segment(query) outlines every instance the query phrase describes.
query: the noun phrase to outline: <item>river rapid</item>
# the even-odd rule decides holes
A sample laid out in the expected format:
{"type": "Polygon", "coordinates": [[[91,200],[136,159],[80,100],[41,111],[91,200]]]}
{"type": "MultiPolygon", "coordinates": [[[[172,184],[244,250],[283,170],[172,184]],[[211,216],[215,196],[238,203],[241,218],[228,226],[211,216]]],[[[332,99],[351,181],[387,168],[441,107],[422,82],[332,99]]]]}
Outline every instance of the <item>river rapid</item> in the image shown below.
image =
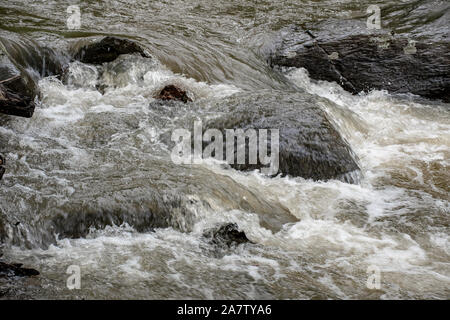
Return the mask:
{"type": "Polygon", "coordinates": [[[450,299],[450,234],[449,221],[450,109],[448,104],[408,95],[393,95],[381,90],[353,96],[335,83],[311,80],[305,69],[273,70],[267,63],[267,55],[280,29],[293,24],[308,25],[329,20],[331,30],[335,21],[350,19],[365,21],[367,7],[372,4],[381,5],[383,26],[412,38],[438,26],[436,37],[448,33],[449,4],[445,1],[249,1],[168,0],[164,1],[74,1],[2,0],[0,7],[0,30],[22,34],[59,51],[71,41],[91,36],[113,35],[138,41],[147,47],[154,59],[148,60],[135,56],[122,57],[124,68],[103,74],[104,94],[96,90],[97,69],[78,62],[70,63],[68,84],[50,76],[40,80],[41,99],[32,119],[0,116],[0,150],[9,165],[0,185],[0,217],[6,221],[8,236],[3,247],[3,258],[40,270],[41,276],[11,282],[0,279],[8,298],[57,299],[356,299],[450,299]],[[171,160],[166,136],[173,130],[210,111],[210,106],[228,103],[249,92],[259,94],[261,104],[288,91],[314,96],[358,157],[361,173],[358,185],[335,180],[325,182],[289,177],[268,177],[256,172],[235,171],[216,161],[206,160],[194,165],[176,165],[171,160]],[[218,256],[202,236],[204,230],[228,222],[236,222],[253,243],[243,244],[218,256]],[[196,105],[152,104],[156,93],[167,83],[175,83],[187,89],[193,96],[196,105]],[[86,229],[87,212],[121,212],[120,224],[86,229]],[[66,25],[68,5],[80,5],[82,24],[80,30],[69,30],[66,25]],[[81,290],[69,290],[66,285],[67,269],[71,264],[81,268],[81,290]],[[380,272],[380,289],[368,288],[369,268],[380,272]],[[145,218],[146,207],[163,211],[169,216],[145,218]],[[49,225],[60,228],[55,233],[49,225]],[[266,215],[273,215],[265,224],[266,215]]]}

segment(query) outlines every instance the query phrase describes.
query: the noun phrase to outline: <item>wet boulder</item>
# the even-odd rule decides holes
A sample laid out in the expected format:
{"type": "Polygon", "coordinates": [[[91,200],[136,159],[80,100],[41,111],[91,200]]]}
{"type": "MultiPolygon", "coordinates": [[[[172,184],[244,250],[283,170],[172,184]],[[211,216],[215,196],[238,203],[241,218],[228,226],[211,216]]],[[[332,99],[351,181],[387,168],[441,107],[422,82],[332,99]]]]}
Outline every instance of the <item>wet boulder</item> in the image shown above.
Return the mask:
{"type": "Polygon", "coordinates": [[[34,114],[35,105],[31,97],[22,95],[16,92],[12,91],[7,87],[0,84],[0,113],[30,118],[34,114]]]}
{"type": "MultiPolygon", "coordinates": [[[[234,140],[234,158],[225,160],[234,168],[245,171],[259,169],[267,169],[274,164],[276,172],[269,172],[269,176],[279,174],[316,180],[338,179],[350,183],[357,183],[360,172],[356,156],[349,145],[334,126],[320,105],[332,102],[304,93],[270,91],[262,94],[247,93],[231,97],[220,104],[218,114],[204,124],[203,130],[214,128],[223,132],[224,146],[223,154],[226,155],[227,129],[242,129],[245,134],[250,129],[256,131],[257,138],[253,141],[247,138],[239,143],[238,139],[234,140]],[[278,130],[278,157],[274,157],[272,153],[272,147],[277,145],[271,139],[273,130],[278,130]],[[237,156],[240,149],[245,151],[245,163],[239,163],[237,156]],[[250,148],[254,148],[258,157],[256,163],[249,158],[250,148]],[[268,143],[260,143],[264,130],[268,143]],[[261,161],[262,157],[267,156],[274,161],[261,161]],[[267,145],[267,150],[261,149],[263,145],[267,145]]],[[[204,148],[209,142],[204,142],[204,148]]]]}
{"type": "Polygon", "coordinates": [[[97,39],[87,42],[83,40],[75,44],[70,50],[73,59],[77,60],[84,63],[98,65],[116,60],[120,55],[136,53],[146,58],[151,58],[150,54],[142,46],[135,42],[127,39],[108,36],[98,41],[97,39]]]}
{"type": "Polygon", "coordinates": [[[166,101],[171,100],[180,101],[185,103],[190,102],[192,102],[192,100],[188,95],[186,91],[174,85],[168,85],[163,88],[155,98],[158,99],[166,101]]]}
{"type": "Polygon", "coordinates": [[[209,243],[216,246],[220,246],[231,247],[246,243],[252,243],[246,236],[245,232],[241,231],[236,223],[229,223],[210,229],[206,230],[203,234],[204,239],[209,243]]]}
{"type": "MultiPolygon", "coordinates": [[[[17,70],[21,73],[22,77],[26,76],[31,78],[36,82],[42,78],[50,76],[55,76],[59,77],[67,66],[68,60],[67,56],[50,48],[40,44],[33,40],[25,37],[10,33],[0,33],[0,52],[4,53],[17,70]]],[[[4,63],[4,59],[0,56],[0,65],[4,63]]],[[[7,66],[10,63],[6,62],[7,66]]],[[[28,86],[32,85],[30,82],[28,86]]],[[[35,91],[37,89],[31,88],[35,91]]]]}
{"type": "Polygon", "coordinates": [[[14,277],[25,277],[36,276],[40,274],[37,270],[29,268],[26,268],[22,267],[22,264],[11,264],[5,263],[0,261],[0,278],[2,278],[7,277],[5,278],[14,277]]]}
{"type": "Polygon", "coordinates": [[[37,93],[37,86],[33,79],[27,73],[21,73],[18,69],[2,51],[0,51],[0,113],[25,117],[31,117],[33,114],[35,106],[34,102],[34,98],[37,93]]]}
{"type": "Polygon", "coordinates": [[[401,35],[394,35],[388,32],[370,33],[362,26],[339,28],[330,32],[329,24],[327,29],[323,31],[318,27],[311,31],[298,27],[292,27],[282,32],[275,49],[271,54],[269,58],[271,66],[304,68],[308,70],[311,79],[337,82],[346,90],[354,94],[374,89],[381,90],[386,90],[392,93],[410,93],[431,99],[437,99],[446,102],[450,102],[450,42],[444,38],[411,38],[401,35]]]}

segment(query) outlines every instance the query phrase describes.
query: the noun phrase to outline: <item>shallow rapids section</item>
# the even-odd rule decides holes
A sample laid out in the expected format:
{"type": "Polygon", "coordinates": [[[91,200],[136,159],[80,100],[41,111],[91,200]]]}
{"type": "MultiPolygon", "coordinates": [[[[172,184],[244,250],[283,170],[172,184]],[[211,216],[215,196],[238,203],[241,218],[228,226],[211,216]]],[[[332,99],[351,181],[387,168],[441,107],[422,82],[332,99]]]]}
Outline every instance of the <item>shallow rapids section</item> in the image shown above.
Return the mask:
{"type": "Polygon", "coordinates": [[[159,139],[165,131],[202,112],[201,108],[177,110],[181,105],[160,105],[161,110],[149,108],[152,93],[169,79],[178,82],[207,103],[240,92],[237,87],[209,85],[168,72],[162,65],[143,65],[131,55],[134,67],[116,77],[130,84],[107,89],[103,96],[92,87],[87,66],[76,63],[71,66],[71,73],[86,79],[81,87],[75,80],[64,86],[58,79],[46,78],[39,83],[43,94],[42,105],[31,120],[11,119],[2,125],[2,136],[8,136],[8,158],[12,160],[4,180],[4,195],[1,206],[9,221],[13,218],[36,223],[36,228],[21,228],[22,223],[14,227],[13,242],[4,250],[7,259],[21,262],[41,270],[40,278],[5,284],[14,297],[51,298],[420,298],[449,298],[448,184],[449,112],[445,106],[420,104],[412,97],[394,97],[382,92],[374,92],[364,96],[351,96],[335,84],[311,82],[304,70],[291,70],[286,75],[298,87],[334,101],[327,104],[327,112],[357,153],[363,169],[363,179],[358,186],[337,181],[319,182],[287,177],[267,178],[256,172],[242,173],[209,159],[194,167],[179,167],[171,164],[166,145],[159,139]],[[236,222],[255,244],[246,244],[220,258],[212,254],[213,249],[202,237],[203,230],[222,222],[236,222]],[[122,219],[114,220],[114,208],[132,212],[141,212],[135,205],[142,206],[142,215],[123,218],[136,224],[85,230],[81,224],[89,222],[87,212],[100,212],[108,222],[119,224],[122,219]],[[80,265],[82,272],[82,290],[69,291],[66,287],[66,269],[71,265],[80,265]],[[381,290],[369,290],[366,286],[368,266],[378,266],[382,275],[381,290]],[[58,227],[60,240],[54,242],[45,224],[55,210],[62,212],[58,227]],[[149,206],[171,214],[150,222],[146,215],[149,206]],[[43,245],[43,249],[25,249],[37,246],[43,245]],[[65,236],[82,238],[69,240],[65,236]]]}
{"type": "MultiPolygon", "coordinates": [[[[96,90],[96,68],[78,63],[72,64],[67,85],[52,77],[41,80],[42,102],[32,119],[1,118],[0,135],[9,169],[1,183],[0,213],[8,226],[4,258],[40,270],[41,277],[0,283],[9,298],[115,298],[119,299],[218,298],[324,298],[450,298],[449,187],[450,112],[448,106],[408,96],[395,96],[376,91],[367,95],[351,96],[335,84],[311,81],[304,70],[286,70],[287,79],[266,67],[266,62],[254,53],[263,46],[267,29],[275,29],[300,18],[307,20],[346,15],[360,7],[360,2],[344,5],[338,10],[329,4],[326,12],[317,4],[284,1],[276,4],[232,3],[168,1],[165,5],[116,1],[117,11],[112,12],[111,5],[99,1],[84,20],[90,32],[65,36],[91,35],[110,23],[131,37],[143,36],[159,61],[146,61],[133,56],[123,58],[128,67],[118,73],[106,73],[102,79],[104,95],[96,90]],[[170,160],[164,134],[203,114],[208,105],[248,90],[266,90],[293,90],[297,87],[300,96],[304,92],[325,98],[322,106],[359,157],[363,175],[359,185],[351,185],[338,181],[320,182],[284,177],[267,178],[256,172],[243,173],[208,159],[197,166],[175,166],[170,160]],[[255,244],[245,244],[219,258],[201,236],[204,230],[223,222],[236,222],[255,244]],[[154,92],[173,81],[194,95],[197,107],[161,104],[150,106],[154,92]],[[81,266],[81,290],[68,291],[66,270],[71,265],[81,266]],[[367,289],[368,266],[378,267],[381,272],[381,290],[367,289]],[[99,228],[89,229],[82,221],[99,221],[99,228]],[[149,20],[148,12],[159,9],[160,14],[149,20]],[[180,11],[188,15],[183,22],[178,22],[180,11]],[[148,218],[149,207],[159,214],[148,218]],[[136,216],[120,216],[128,210],[136,216]],[[214,9],[216,14],[201,18],[214,9]]],[[[3,24],[20,25],[12,29],[19,32],[32,32],[39,40],[58,46],[63,42],[59,26],[64,23],[65,4],[33,3],[23,13],[16,2],[1,9],[22,17],[21,24],[10,14],[3,24]]],[[[403,9],[393,5],[390,11],[392,22],[403,9]]],[[[401,16],[411,29],[416,20],[401,16]]]]}

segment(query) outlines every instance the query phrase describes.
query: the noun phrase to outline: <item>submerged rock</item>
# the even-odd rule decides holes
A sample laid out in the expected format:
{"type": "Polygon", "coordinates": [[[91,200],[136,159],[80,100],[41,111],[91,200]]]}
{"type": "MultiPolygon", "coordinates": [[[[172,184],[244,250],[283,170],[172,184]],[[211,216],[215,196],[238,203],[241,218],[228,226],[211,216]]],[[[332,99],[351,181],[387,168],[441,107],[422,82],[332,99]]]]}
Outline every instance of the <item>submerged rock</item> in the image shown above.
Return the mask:
{"type": "Polygon", "coordinates": [[[145,75],[156,68],[158,64],[155,59],[145,58],[136,53],[134,54],[122,55],[112,62],[106,63],[101,66],[84,65],[84,67],[94,67],[98,70],[99,76],[97,88],[101,92],[108,88],[115,88],[124,87],[131,84],[138,85],[143,84],[145,75]]]}
{"type": "Polygon", "coordinates": [[[28,96],[24,96],[10,90],[6,87],[0,84],[0,113],[30,118],[34,114],[35,105],[32,99],[28,96]]]}
{"type": "MultiPolygon", "coordinates": [[[[95,184],[105,192],[101,194],[91,194],[82,198],[73,197],[69,202],[57,208],[48,208],[52,216],[50,221],[47,217],[44,228],[58,234],[60,238],[78,238],[86,236],[91,228],[102,229],[106,226],[128,224],[139,232],[147,232],[157,228],[165,228],[170,227],[183,231],[191,231],[198,211],[219,210],[229,211],[238,210],[253,212],[258,216],[261,226],[277,233],[284,224],[299,221],[285,207],[276,202],[270,202],[253,193],[227,176],[218,175],[202,170],[192,169],[185,173],[178,172],[176,178],[180,183],[176,190],[171,190],[170,186],[175,178],[169,174],[165,173],[165,180],[157,179],[144,173],[142,177],[134,177],[134,184],[138,185],[145,181],[152,181],[149,185],[111,192],[106,190],[111,189],[110,183],[95,184]],[[208,192],[198,193],[207,188],[208,192]]],[[[11,226],[14,232],[20,233],[20,226],[11,226]]],[[[48,242],[51,239],[42,239],[48,242]]]]}
{"type": "Polygon", "coordinates": [[[185,103],[190,102],[192,102],[192,100],[188,95],[186,91],[174,85],[166,85],[155,98],[158,99],[166,101],[169,100],[174,100],[181,101],[185,103]]]}
{"type": "Polygon", "coordinates": [[[240,231],[238,225],[235,223],[229,223],[216,228],[207,230],[203,233],[203,237],[210,243],[217,246],[223,246],[230,247],[235,246],[246,243],[251,243],[251,242],[243,231],[240,231]]]}
{"type": "Polygon", "coordinates": [[[33,114],[35,106],[34,99],[37,93],[37,86],[34,80],[26,73],[21,73],[17,67],[13,64],[7,56],[0,51],[0,113],[25,117],[31,117],[33,114]]]}
{"type": "Polygon", "coordinates": [[[353,31],[343,27],[340,35],[338,31],[317,31],[313,33],[303,29],[294,27],[284,31],[275,51],[271,55],[270,60],[271,66],[294,67],[307,69],[311,78],[318,80],[333,81],[338,83],[346,90],[354,94],[374,89],[381,90],[386,90],[392,93],[410,93],[431,99],[440,99],[446,102],[450,102],[450,42],[446,40],[409,39],[402,36],[394,36],[388,33],[370,34],[364,31],[364,27],[353,27],[353,31]]]}
{"type": "Polygon", "coordinates": [[[52,49],[41,45],[35,41],[25,37],[10,33],[5,34],[1,33],[0,36],[0,51],[3,51],[18,70],[22,76],[26,75],[32,78],[36,82],[41,78],[52,76],[60,76],[62,73],[68,62],[68,57],[60,53],[56,52],[52,49]]]}
{"type": "Polygon", "coordinates": [[[32,117],[35,107],[34,99],[39,93],[37,82],[43,77],[52,76],[60,76],[64,68],[65,61],[63,56],[55,53],[52,49],[40,46],[39,44],[32,40],[9,33],[5,34],[1,32],[0,37],[0,113],[24,117],[32,117]]]}
{"type": "MultiPolygon", "coordinates": [[[[256,215],[261,226],[276,233],[287,223],[299,221],[288,209],[275,200],[268,200],[245,187],[227,176],[216,174],[206,169],[191,167],[184,169],[165,161],[146,160],[141,169],[136,169],[136,160],[132,158],[120,160],[122,170],[128,174],[110,175],[96,168],[100,176],[94,178],[87,173],[71,177],[71,184],[77,191],[62,203],[57,203],[50,193],[38,200],[39,211],[46,214],[33,215],[33,206],[20,209],[21,201],[14,201],[0,213],[0,238],[2,213],[15,219],[4,219],[5,227],[5,242],[28,247],[46,247],[56,241],[56,234],[60,239],[86,237],[92,229],[102,230],[107,226],[119,226],[125,223],[139,232],[148,232],[154,229],[171,227],[184,232],[190,232],[198,217],[199,212],[241,210],[256,215]],[[20,220],[20,224],[14,223],[20,220]]],[[[27,193],[17,195],[20,199],[35,197],[37,188],[27,193]]],[[[3,188],[5,198],[18,193],[10,188],[3,188]]],[[[57,165],[57,159],[52,164],[57,165]]],[[[109,156],[114,155],[108,151],[109,156]]]]}
{"type": "Polygon", "coordinates": [[[141,55],[142,57],[151,58],[150,54],[145,49],[135,42],[130,40],[108,36],[99,41],[87,43],[84,41],[80,41],[71,48],[71,53],[74,59],[85,63],[97,65],[113,61],[119,57],[120,55],[137,53],[141,55]]]}
{"type": "MultiPolygon", "coordinates": [[[[245,132],[249,129],[255,129],[261,135],[260,129],[267,129],[268,143],[267,155],[271,154],[271,131],[279,130],[279,167],[276,173],[309,179],[320,180],[338,179],[350,183],[357,183],[359,170],[356,157],[348,144],[330,121],[325,113],[320,107],[320,103],[331,103],[307,94],[271,91],[266,94],[252,94],[240,95],[230,98],[220,105],[220,114],[213,119],[206,122],[203,129],[214,128],[223,132],[224,142],[224,149],[226,144],[226,129],[241,129],[245,132]]],[[[260,157],[265,154],[259,143],[253,143],[246,138],[245,145],[238,145],[235,140],[234,157],[234,162],[231,166],[239,170],[251,170],[267,168],[269,164],[263,164],[260,157]],[[256,148],[258,156],[257,163],[251,164],[249,160],[249,146],[256,148]],[[237,148],[245,148],[245,164],[237,164],[237,148]]]]}
{"type": "Polygon", "coordinates": [[[29,268],[24,268],[23,269],[22,264],[8,264],[0,261],[0,278],[3,277],[25,277],[36,276],[40,274],[37,270],[29,268]]]}

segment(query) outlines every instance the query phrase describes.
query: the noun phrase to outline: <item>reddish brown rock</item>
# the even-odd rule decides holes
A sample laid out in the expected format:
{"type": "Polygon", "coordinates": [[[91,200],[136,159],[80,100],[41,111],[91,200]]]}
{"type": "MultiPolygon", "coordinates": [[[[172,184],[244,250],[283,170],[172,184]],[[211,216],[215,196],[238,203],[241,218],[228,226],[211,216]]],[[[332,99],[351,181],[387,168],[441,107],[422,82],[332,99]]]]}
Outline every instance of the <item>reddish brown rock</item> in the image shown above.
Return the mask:
{"type": "Polygon", "coordinates": [[[156,99],[165,100],[172,100],[181,101],[185,103],[189,102],[193,102],[192,101],[187,94],[187,92],[181,89],[174,85],[168,85],[162,89],[160,93],[156,96],[156,99]]]}

